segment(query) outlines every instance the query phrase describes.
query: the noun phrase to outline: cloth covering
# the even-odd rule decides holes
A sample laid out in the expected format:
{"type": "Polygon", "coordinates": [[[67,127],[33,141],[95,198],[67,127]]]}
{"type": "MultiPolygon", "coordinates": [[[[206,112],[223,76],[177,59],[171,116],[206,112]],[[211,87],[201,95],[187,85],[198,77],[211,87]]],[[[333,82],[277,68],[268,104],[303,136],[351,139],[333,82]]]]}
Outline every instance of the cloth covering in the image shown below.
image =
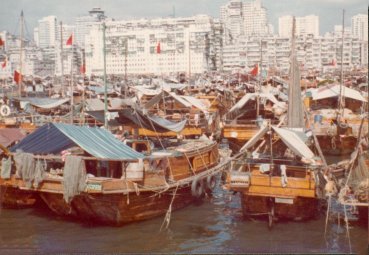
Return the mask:
{"type": "Polygon", "coordinates": [[[64,166],[63,179],[63,197],[66,202],[70,203],[75,195],[77,195],[85,189],[86,185],[86,173],[85,164],[81,156],[76,156],[68,155],[64,166]]]}
{"type": "Polygon", "coordinates": [[[11,174],[11,158],[3,158],[1,164],[1,178],[4,179],[9,179],[11,174]]]}
{"type": "Polygon", "coordinates": [[[22,178],[22,180],[26,182],[27,187],[30,188],[35,177],[35,162],[32,154],[20,152],[21,153],[15,153],[14,155],[14,159],[16,167],[17,175],[22,178]]]}

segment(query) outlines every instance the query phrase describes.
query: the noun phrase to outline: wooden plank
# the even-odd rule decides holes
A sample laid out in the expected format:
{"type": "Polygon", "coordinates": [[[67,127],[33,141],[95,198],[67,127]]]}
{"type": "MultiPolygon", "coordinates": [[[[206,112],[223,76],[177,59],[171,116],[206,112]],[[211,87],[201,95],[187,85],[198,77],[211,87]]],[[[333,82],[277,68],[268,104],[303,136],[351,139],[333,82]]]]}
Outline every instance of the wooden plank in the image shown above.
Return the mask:
{"type": "Polygon", "coordinates": [[[286,188],[280,187],[256,186],[250,186],[250,187],[247,193],[249,195],[259,196],[284,197],[298,197],[296,196],[305,197],[309,197],[314,198],[315,196],[315,190],[313,189],[303,189],[299,188],[299,189],[287,187],[286,188]]]}

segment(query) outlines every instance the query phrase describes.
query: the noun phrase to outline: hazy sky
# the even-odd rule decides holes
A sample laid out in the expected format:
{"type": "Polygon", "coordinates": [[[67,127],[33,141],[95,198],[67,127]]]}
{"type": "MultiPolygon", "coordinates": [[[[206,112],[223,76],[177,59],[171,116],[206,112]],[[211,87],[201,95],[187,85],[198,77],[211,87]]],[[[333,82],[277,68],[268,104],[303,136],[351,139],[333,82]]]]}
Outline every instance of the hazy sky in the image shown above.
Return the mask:
{"type": "MultiPolygon", "coordinates": [[[[177,17],[184,17],[199,14],[207,14],[214,17],[219,17],[220,6],[225,4],[230,0],[0,0],[0,31],[7,30],[12,33],[19,34],[18,24],[20,12],[23,8],[28,32],[28,37],[33,37],[33,28],[37,25],[37,21],[45,16],[52,15],[57,16],[58,20],[68,24],[74,24],[74,17],[86,15],[92,7],[100,7],[105,10],[107,16],[118,20],[123,19],[141,18],[166,17],[173,14],[173,7],[175,7],[175,12],[177,17]]],[[[346,25],[350,25],[351,16],[360,13],[368,13],[368,8],[369,0],[262,0],[263,5],[268,9],[268,16],[269,20],[274,26],[275,32],[278,33],[278,17],[284,15],[289,15],[302,16],[312,14],[317,14],[320,18],[320,33],[322,34],[328,31],[332,31],[334,25],[342,23],[342,9],[346,10],[346,25]]]]}

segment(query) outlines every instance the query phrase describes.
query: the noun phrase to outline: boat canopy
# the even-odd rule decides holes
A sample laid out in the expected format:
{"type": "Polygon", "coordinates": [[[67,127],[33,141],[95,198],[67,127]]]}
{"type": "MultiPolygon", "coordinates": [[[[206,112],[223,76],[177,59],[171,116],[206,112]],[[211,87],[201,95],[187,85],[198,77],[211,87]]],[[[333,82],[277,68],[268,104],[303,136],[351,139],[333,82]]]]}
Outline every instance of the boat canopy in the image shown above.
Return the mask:
{"type": "MultiPolygon", "coordinates": [[[[304,158],[309,160],[313,159],[315,155],[305,143],[307,138],[303,131],[299,129],[279,128],[273,125],[272,128],[279,136],[283,142],[289,148],[297,155],[304,158]]],[[[262,126],[260,130],[245,144],[243,146],[240,150],[241,152],[247,150],[252,147],[266,134],[270,127],[266,125],[267,126],[262,126]]]]}
{"type": "Polygon", "coordinates": [[[45,98],[21,98],[20,101],[23,105],[24,104],[28,103],[36,107],[45,109],[49,109],[57,107],[69,101],[70,100],[69,98],[63,99],[45,98]]]}
{"type": "Polygon", "coordinates": [[[144,108],[147,109],[151,108],[154,105],[160,102],[164,97],[169,96],[179,103],[183,105],[184,107],[189,108],[194,107],[200,110],[205,113],[209,112],[208,111],[208,106],[201,100],[197,98],[190,96],[181,96],[176,94],[172,92],[162,91],[162,92],[155,96],[144,105],[144,108]]]}
{"type": "Polygon", "coordinates": [[[363,97],[359,91],[349,88],[345,86],[342,86],[342,90],[340,89],[341,85],[337,84],[333,84],[335,85],[329,85],[322,87],[316,89],[312,91],[312,99],[315,100],[319,100],[334,97],[338,97],[340,94],[340,90],[342,91],[342,95],[345,97],[364,102],[368,101],[363,97]]]}
{"type": "Polygon", "coordinates": [[[7,147],[15,142],[20,140],[24,138],[25,136],[24,131],[18,128],[1,128],[0,131],[0,144],[5,147],[7,147]]]}
{"type": "Polygon", "coordinates": [[[143,154],[137,152],[117,139],[115,136],[108,131],[102,128],[85,126],[77,126],[69,124],[57,123],[50,123],[41,127],[26,137],[17,144],[9,149],[13,152],[20,151],[36,154],[58,154],[67,149],[77,146],[93,156],[100,159],[111,160],[133,160],[143,158],[143,154]]]}
{"type": "Polygon", "coordinates": [[[120,117],[117,120],[121,123],[125,123],[127,119],[131,121],[140,127],[154,131],[161,132],[165,132],[172,131],[178,133],[182,131],[186,125],[187,119],[180,122],[173,122],[160,117],[151,115],[145,114],[136,108],[137,109],[124,109],[118,112],[120,117]]]}
{"type": "Polygon", "coordinates": [[[248,93],[240,99],[229,111],[228,114],[230,114],[236,111],[241,109],[246,105],[249,100],[254,100],[258,95],[260,98],[264,98],[269,100],[275,104],[279,102],[275,97],[275,96],[271,94],[259,93],[248,93]]]}
{"type": "Polygon", "coordinates": [[[105,105],[104,104],[100,99],[95,98],[93,99],[87,99],[85,100],[86,106],[86,111],[97,111],[104,110],[105,105]]]}
{"type": "Polygon", "coordinates": [[[284,143],[297,155],[307,159],[311,160],[314,158],[314,154],[301,138],[301,132],[290,129],[284,128],[280,128],[273,126],[272,125],[273,130],[277,133],[284,143]]]}
{"type": "Polygon", "coordinates": [[[249,140],[244,144],[240,150],[240,151],[244,151],[250,148],[256,144],[266,133],[268,130],[269,129],[267,125],[266,126],[262,126],[260,130],[249,140]]]}

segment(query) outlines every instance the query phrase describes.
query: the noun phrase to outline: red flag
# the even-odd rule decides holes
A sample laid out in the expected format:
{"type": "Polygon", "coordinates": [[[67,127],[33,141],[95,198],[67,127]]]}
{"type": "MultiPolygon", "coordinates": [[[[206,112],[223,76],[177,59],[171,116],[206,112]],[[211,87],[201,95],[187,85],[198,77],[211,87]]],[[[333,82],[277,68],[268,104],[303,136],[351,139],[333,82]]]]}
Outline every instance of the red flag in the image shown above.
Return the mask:
{"type": "Polygon", "coordinates": [[[256,64],[254,68],[251,70],[250,74],[253,76],[257,76],[258,74],[258,64],[256,64]]]}
{"type": "Polygon", "coordinates": [[[6,66],[7,64],[7,59],[5,59],[1,66],[2,66],[3,70],[6,66]]]}
{"type": "Polygon", "coordinates": [[[336,66],[336,62],[333,58],[331,64],[332,66],[336,66]]]}
{"type": "Polygon", "coordinates": [[[80,72],[81,74],[85,74],[86,70],[86,66],[84,65],[83,64],[80,68],[80,72]]]}
{"type": "Polygon", "coordinates": [[[18,85],[20,82],[21,78],[21,74],[19,72],[15,71],[14,72],[14,80],[18,85]]]}
{"type": "Polygon", "coordinates": [[[4,42],[0,36],[0,46],[3,46],[4,44],[4,42]]]}
{"type": "Polygon", "coordinates": [[[73,41],[73,35],[71,35],[68,39],[66,43],[66,45],[72,45],[73,41]]]}
{"type": "Polygon", "coordinates": [[[162,53],[161,52],[160,42],[158,42],[156,49],[156,53],[158,54],[162,53]]]}

